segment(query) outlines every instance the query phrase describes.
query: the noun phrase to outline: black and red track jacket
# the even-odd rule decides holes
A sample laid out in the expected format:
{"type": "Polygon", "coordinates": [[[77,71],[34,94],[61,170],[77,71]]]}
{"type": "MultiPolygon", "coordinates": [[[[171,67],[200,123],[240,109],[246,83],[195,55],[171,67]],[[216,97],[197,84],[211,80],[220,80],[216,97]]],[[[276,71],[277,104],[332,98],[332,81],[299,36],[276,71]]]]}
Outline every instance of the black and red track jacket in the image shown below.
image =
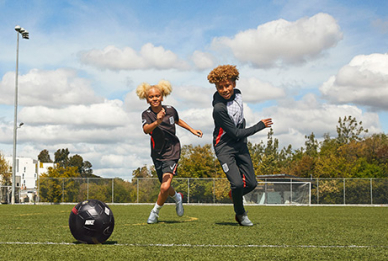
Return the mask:
{"type": "Polygon", "coordinates": [[[245,128],[245,120],[242,115],[242,102],[241,97],[239,106],[236,106],[236,95],[241,95],[241,91],[237,89],[234,89],[234,93],[230,99],[226,100],[222,97],[216,92],[213,96],[213,116],[215,127],[213,133],[213,144],[216,154],[219,154],[225,146],[234,148],[242,143],[247,143],[247,137],[254,134],[259,131],[265,128],[265,124],[261,121],[249,128],[245,128]],[[240,108],[241,112],[242,120],[238,121],[233,119],[233,115],[229,115],[228,110],[228,106],[233,106],[236,108],[240,108]]]}

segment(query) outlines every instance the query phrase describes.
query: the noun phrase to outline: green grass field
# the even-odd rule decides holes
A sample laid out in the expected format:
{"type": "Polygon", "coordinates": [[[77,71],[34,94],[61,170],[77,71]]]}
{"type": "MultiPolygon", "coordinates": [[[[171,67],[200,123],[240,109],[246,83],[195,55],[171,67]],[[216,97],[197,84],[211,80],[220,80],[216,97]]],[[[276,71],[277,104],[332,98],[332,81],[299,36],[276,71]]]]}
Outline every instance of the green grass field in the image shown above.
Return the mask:
{"type": "Polygon", "coordinates": [[[174,205],[167,205],[161,210],[158,224],[148,225],[146,222],[152,205],[112,205],[108,204],[113,212],[115,219],[114,232],[107,242],[101,245],[78,244],[71,234],[68,225],[68,219],[73,205],[0,205],[0,260],[170,260],[347,260],[388,260],[388,207],[302,207],[246,206],[250,219],[256,224],[252,227],[240,227],[234,220],[232,205],[219,206],[203,205],[185,205],[185,215],[177,218],[174,205]]]}

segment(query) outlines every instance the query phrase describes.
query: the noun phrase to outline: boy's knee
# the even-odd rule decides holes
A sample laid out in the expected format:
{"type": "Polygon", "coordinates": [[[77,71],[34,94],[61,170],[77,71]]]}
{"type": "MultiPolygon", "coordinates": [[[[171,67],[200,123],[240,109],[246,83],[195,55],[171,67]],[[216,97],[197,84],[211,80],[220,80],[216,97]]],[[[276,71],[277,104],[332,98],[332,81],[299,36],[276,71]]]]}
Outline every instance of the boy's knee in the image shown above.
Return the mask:
{"type": "Polygon", "coordinates": [[[256,188],[258,184],[257,180],[253,180],[251,181],[246,185],[248,186],[252,188],[252,189],[256,188]]]}
{"type": "Polygon", "coordinates": [[[160,189],[160,190],[162,194],[167,193],[168,193],[170,187],[169,184],[163,183],[162,182],[160,189]]]}
{"type": "Polygon", "coordinates": [[[242,181],[241,183],[239,182],[240,183],[235,183],[231,184],[231,189],[232,191],[237,190],[237,191],[239,190],[243,190],[244,188],[244,184],[242,181]]]}

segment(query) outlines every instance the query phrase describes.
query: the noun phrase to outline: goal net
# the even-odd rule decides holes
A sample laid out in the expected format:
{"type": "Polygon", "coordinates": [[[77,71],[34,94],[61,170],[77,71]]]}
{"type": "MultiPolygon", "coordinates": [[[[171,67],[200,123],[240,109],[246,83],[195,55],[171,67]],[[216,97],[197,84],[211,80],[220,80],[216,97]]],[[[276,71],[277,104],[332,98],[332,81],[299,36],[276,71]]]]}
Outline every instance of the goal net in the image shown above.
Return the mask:
{"type": "Polygon", "coordinates": [[[311,182],[258,182],[258,186],[251,192],[245,195],[244,198],[245,203],[250,204],[259,204],[263,205],[272,204],[295,205],[311,205],[311,182]]]}

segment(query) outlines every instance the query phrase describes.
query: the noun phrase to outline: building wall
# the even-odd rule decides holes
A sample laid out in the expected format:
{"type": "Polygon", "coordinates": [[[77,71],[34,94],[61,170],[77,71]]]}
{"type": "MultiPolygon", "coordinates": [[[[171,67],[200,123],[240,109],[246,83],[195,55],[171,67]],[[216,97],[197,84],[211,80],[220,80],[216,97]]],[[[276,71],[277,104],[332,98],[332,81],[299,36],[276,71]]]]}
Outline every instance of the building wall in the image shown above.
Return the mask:
{"type": "MultiPolygon", "coordinates": [[[[48,167],[54,167],[54,163],[42,163],[37,160],[30,158],[20,157],[16,157],[16,182],[15,186],[24,189],[33,189],[37,188],[37,184],[38,176],[48,171],[48,167]]],[[[4,157],[10,167],[12,167],[13,163],[13,157],[4,157]]]]}

